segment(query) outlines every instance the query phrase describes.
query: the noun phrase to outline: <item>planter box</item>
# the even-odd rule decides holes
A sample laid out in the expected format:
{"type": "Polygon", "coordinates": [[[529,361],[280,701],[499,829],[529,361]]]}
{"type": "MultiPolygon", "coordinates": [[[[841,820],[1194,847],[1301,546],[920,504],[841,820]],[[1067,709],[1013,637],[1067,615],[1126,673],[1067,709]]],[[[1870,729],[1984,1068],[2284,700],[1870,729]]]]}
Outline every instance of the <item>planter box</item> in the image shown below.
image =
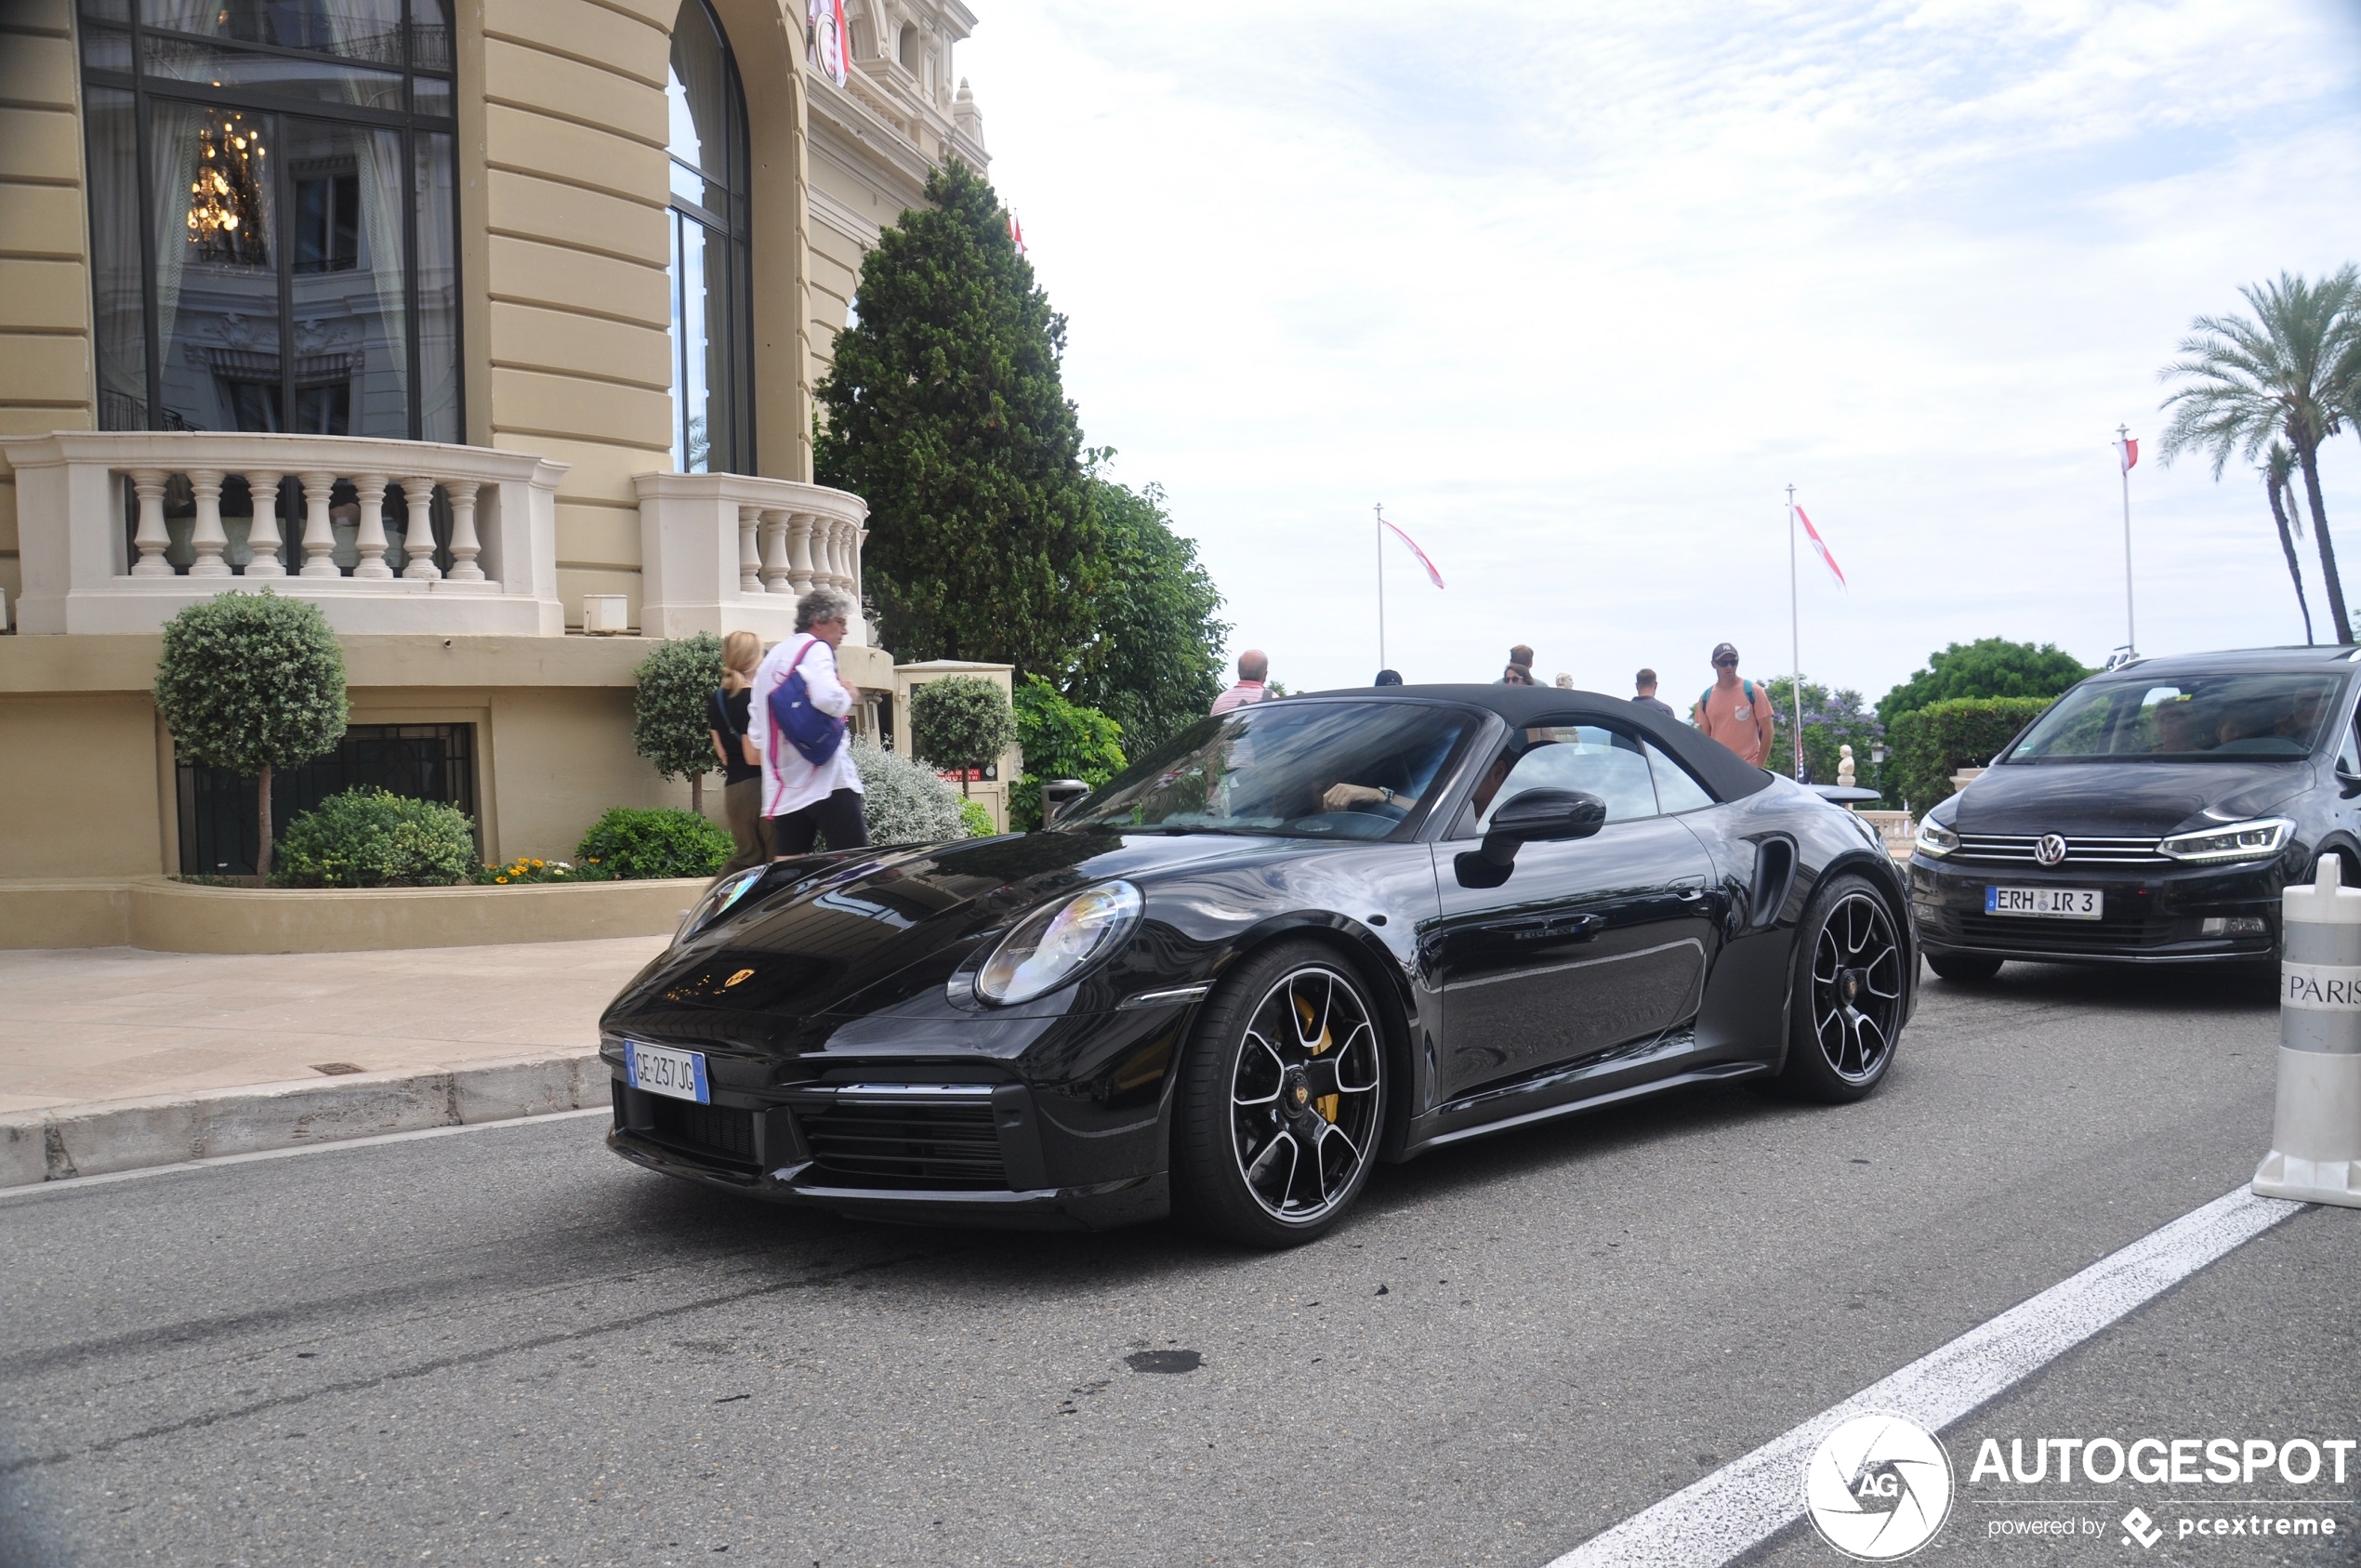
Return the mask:
{"type": "Polygon", "coordinates": [[[361,951],[667,935],[709,883],[701,878],[542,885],[364,889],[279,889],[206,887],[157,878],[0,882],[0,948],[131,945],[158,951],[233,954],[361,951]]]}

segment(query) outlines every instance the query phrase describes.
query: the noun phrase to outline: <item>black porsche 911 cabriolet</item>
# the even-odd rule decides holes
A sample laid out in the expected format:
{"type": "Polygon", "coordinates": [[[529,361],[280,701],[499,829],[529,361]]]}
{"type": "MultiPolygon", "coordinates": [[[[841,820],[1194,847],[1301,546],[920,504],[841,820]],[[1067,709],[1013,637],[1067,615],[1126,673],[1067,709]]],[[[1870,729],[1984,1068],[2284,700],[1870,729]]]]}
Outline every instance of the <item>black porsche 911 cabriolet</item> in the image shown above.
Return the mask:
{"type": "Polygon", "coordinates": [[[1282,1246],[1321,1234],[1352,1205],[1375,1162],[1685,1084],[1761,1076],[1822,1100],[1856,1100],[1882,1080],[1914,1002],[1917,968],[1905,882],[1869,824],[1671,721],[1616,698],[1550,689],[1447,686],[1290,697],[1202,720],[1033,834],[802,857],[719,881],[601,1021],[615,1103],[610,1146],[640,1165],[755,1195],[882,1218],[1111,1226],[1180,1212],[1238,1241],[1282,1246]]]}

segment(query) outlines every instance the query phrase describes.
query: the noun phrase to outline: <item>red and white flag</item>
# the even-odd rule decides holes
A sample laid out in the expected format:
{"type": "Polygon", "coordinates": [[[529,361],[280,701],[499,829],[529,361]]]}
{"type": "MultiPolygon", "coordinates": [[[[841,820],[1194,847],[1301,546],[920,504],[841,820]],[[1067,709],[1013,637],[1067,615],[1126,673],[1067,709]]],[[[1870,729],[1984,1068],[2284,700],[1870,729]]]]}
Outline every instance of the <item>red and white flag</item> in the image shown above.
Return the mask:
{"type": "Polygon", "coordinates": [[[849,32],[841,0],[809,0],[807,40],[809,64],[840,87],[847,86],[849,74],[849,32]]]}
{"type": "Polygon", "coordinates": [[[1444,580],[1439,571],[1419,546],[1404,532],[1392,523],[1380,518],[1381,524],[1401,539],[1418,560],[1436,587],[1441,590],[1445,587],[1444,580]]]}
{"type": "Polygon", "coordinates": [[[2116,443],[2121,462],[2121,471],[2127,473],[2136,465],[2139,455],[2139,443],[2137,439],[2126,437],[2116,443]]]}
{"type": "Polygon", "coordinates": [[[1021,225],[1015,214],[1011,211],[1009,215],[1009,229],[1011,241],[1015,248],[1020,255],[1027,254],[1027,246],[1022,233],[1021,225]]]}
{"type": "Polygon", "coordinates": [[[1794,508],[1811,545],[1835,577],[1840,588],[1849,587],[1845,575],[1801,507],[1798,506],[1794,508]]]}

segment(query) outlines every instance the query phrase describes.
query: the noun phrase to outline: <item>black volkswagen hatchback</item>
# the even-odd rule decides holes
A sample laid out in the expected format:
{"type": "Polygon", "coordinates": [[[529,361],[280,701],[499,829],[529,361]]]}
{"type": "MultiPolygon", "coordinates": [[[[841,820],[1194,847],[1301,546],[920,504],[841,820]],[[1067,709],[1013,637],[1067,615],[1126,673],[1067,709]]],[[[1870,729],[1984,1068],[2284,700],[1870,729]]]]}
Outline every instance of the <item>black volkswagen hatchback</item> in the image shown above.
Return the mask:
{"type": "Polygon", "coordinates": [[[1914,912],[1929,965],[1948,980],[1987,979],[2009,958],[2073,963],[2265,962],[2278,952],[2281,888],[2312,876],[2322,853],[2338,852],[2348,886],[2361,878],[2361,758],[2354,725],[2355,651],[2339,648],[2239,652],[2136,661],[2077,684],[2023,732],[1979,779],[1926,814],[1910,861],[1914,912]]]}
{"type": "Polygon", "coordinates": [[[601,1033],[615,1087],[611,1148],[639,1165],[755,1196],[890,1219],[1105,1226],[1186,1209],[1212,1229],[1266,1246],[1311,1239],[1342,1216],[1378,1161],[1687,1084],[1762,1076],[1824,1100],[1858,1100],[1883,1079],[1911,1007],[1916,972],[1903,876],[1866,823],[1668,719],[1613,698],[1538,688],[1435,687],[1286,699],[1202,720],[1088,797],[1044,833],[787,860],[716,884],[664,953],[607,1009],[601,1033]]]}

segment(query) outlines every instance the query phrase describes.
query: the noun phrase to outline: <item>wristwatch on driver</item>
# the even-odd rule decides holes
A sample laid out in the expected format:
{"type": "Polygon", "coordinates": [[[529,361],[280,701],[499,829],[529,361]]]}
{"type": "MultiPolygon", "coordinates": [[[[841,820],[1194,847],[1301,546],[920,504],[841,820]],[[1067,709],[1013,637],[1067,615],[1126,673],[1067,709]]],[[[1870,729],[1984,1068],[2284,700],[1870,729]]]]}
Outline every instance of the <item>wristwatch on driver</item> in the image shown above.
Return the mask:
{"type": "Polygon", "coordinates": [[[1389,786],[1378,786],[1378,791],[1383,803],[1390,805],[1393,803],[1395,798],[1395,792],[1389,786]]]}

